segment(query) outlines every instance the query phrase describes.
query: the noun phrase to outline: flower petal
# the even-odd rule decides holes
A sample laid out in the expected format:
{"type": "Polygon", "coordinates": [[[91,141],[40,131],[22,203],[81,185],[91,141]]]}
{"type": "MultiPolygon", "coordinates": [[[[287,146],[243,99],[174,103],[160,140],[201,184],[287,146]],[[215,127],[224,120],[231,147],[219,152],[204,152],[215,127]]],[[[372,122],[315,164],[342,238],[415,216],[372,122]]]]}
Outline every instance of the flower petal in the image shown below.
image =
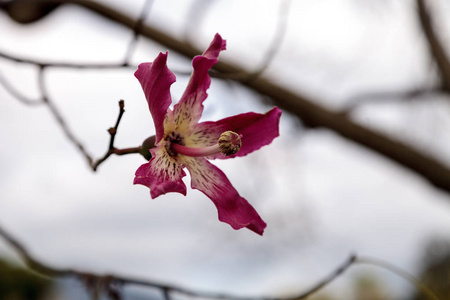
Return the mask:
{"type": "Polygon", "coordinates": [[[224,173],[218,168],[210,163],[204,158],[196,158],[184,156],[180,156],[179,159],[189,171],[191,175],[191,187],[200,190],[212,200],[218,211],[218,216],[220,221],[227,223],[235,230],[245,227],[253,231],[258,234],[262,235],[266,225],[254,208],[242,197],[238,193],[234,188],[224,173]]]}
{"type": "Polygon", "coordinates": [[[156,148],[150,149],[152,156],[151,160],[147,163],[140,166],[135,174],[134,184],[139,184],[144,185],[150,188],[150,194],[153,199],[163,194],[170,192],[177,192],[186,196],[186,187],[182,180],[182,178],[186,175],[181,166],[177,161],[168,154],[163,144],[159,144],[156,148]]]}
{"type": "Polygon", "coordinates": [[[164,132],[163,122],[167,111],[172,102],[170,92],[170,87],[172,83],[176,81],[176,77],[168,68],[166,64],[167,58],[167,52],[165,53],[160,53],[153,63],[143,63],[139,65],[138,69],[134,74],[141,84],[155,125],[156,135],[156,142],[160,141],[163,136],[164,132]]]}
{"type": "Polygon", "coordinates": [[[217,33],[207,50],[202,55],[194,57],[192,63],[193,67],[193,71],[187,87],[179,102],[174,107],[175,120],[178,126],[177,131],[185,133],[194,125],[198,123],[203,111],[203,102],[207,96],[206,92],[210,85],[211,81],[210,77],[208,73],[212,66],[217,63],[220,51],[226,49],[226,41],[217,33]]]}
{"type": "Polygon", "coordinates": [[[260,114],[251,112],[225,118],[216,122],[204,122],[200,123],[196,126],[194,131],[189,137],[185,139],[186,146],[193,147],[206,147],[217,143],[218,139],[223,132],[230,130],[242,135],[241,139],[242,145],[240,149],[236,154],[228,156],[220,153],[207,159],[221,159],[244,156],[262,147],[271,143],[273,139],[279,136],[279,122],[282,112],[279,108],[275,107],[273,109],[264,114],[260,114]]]}

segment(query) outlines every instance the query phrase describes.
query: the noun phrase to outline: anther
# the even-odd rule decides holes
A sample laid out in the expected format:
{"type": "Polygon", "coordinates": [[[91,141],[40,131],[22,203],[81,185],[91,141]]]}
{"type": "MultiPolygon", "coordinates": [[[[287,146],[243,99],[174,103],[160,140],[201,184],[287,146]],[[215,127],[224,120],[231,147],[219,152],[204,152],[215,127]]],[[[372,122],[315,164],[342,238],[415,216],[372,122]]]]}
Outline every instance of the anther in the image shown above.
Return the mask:
{"type": "Polygon", "coordinates": [[[218,140],[219,147],[222,153],[228,156],[231,155],[235,154],[239,151],[242,144],[241,143],[241,139],[240,135],[232,131],[227,131],[223,133],[222,133],[219,139],[218,140]]]}

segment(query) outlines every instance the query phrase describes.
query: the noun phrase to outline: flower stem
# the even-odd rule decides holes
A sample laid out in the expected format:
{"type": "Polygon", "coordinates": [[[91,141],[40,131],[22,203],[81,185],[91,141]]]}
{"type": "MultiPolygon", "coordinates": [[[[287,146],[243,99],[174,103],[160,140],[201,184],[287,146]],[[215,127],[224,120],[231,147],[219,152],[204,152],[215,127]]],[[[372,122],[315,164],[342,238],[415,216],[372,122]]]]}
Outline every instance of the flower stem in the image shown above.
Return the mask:
{"type": "Polygon", "coordinates": [[[180,154],[192,157],[202,157],[216,154],[221,153],[221,149],[219,148],[219,144],[216,144],[208,147],[198,148],[193,148],[184,146],[176,143],[172,143],[171,146],[172,150],[180,154]]]}

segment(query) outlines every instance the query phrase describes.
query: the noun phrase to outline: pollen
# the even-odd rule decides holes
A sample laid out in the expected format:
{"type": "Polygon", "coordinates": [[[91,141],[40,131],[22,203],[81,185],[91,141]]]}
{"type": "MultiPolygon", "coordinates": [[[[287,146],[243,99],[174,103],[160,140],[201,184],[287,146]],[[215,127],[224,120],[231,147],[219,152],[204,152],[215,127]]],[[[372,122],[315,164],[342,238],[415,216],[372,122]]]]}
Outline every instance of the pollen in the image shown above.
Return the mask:
{"type": "Polygon", "coordinates": [[[241,141],[241,136],[238,134],[232,131],[227,131],[223,133],[222,133],[219,139],[218,140],[219,147],[222,153],[228,156],[231,155],[236,154],[240,149],[242,144],[241,141]]]}

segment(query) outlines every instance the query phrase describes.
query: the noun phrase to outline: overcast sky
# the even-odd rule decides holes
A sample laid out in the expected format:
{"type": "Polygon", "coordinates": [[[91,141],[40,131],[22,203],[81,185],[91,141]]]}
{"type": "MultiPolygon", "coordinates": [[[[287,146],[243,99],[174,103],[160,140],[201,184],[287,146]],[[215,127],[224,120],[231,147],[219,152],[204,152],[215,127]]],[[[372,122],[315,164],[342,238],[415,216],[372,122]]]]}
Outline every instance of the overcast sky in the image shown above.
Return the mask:
{"type": "MultiPolygon", "coordinates": [[[[205,195],[188,187],[188,195],[170,194],[151,200],[147,187],[132,185],[135,170],[146,160],[137,155],[112,157],[93,173],[77,150],[65,137],[45,106],[24,106],[0,86],[0,223],[20,239],[39,259],[57,266],[131,275],[207,290],[246,295],[279,295],[300,290],[316,282],[353,253],[378,257],[416,274],[425,245],[431,237],[447,235],[450,228],[450,207],[448,195],[437,190],[417,176],[385,159],[326,130],[307,130],[287,113],[282,114],[281,135],[270,145],[244,158],[213,162],[222,168],[238,191],[256,208],[268,225],[263,238],[247,230],[236,231],[218,221],[215,208],[205,195]]],[[[316,98],[324,105],[338,109],[352,96],[362,92],[405,88],[430,83],[431,69],[411,1],[385,1],[381,4],[362,5],[355,1],[291,1],[285,38],[276,57],[264,75],[288,87],[316,98]]],[[[140,85],[133,75],[134,70],[87,70],[49,69],[46,75],[50,95],[75,133],[95,157],[102,156],[108,145],[107,128],[113,126],[117,116],[119,99],[125,99],[126,110],[116,140],[116,147],[135,147],[155,131],[140,85]]],[[[0,51],[27,58],[74,62],[112,62],[122,60],[132,33],[77,7],[64,7],[34,25],[19,26],[0,13],[0,51]]],[[[189,35],[197,46],[206,47],[217,31],[227,40],[227,50],[220,55],[254,70],[259,66],[275,32],[280,1],[216,1],[189,35]]],[[[448,131],[450,117],[448,99],[435,97],[424,102],[364,105],[351,115],[361,123],[388,133],[427,151],[450,164],[448,131]]],[[[246,111],[264,112],[270,109],[256,94],[219,80],[213,80],[205,106],[203,120],[214,120],[246,111]]],[[[147,21],[177,36],[184,36],[191,1],[154,1],[147,21]]],[[[31,98],[38,97],[37,68],[0,59],[0,72],[18,89],[31,98]]],[[[325,290],[349,293],[351,280],[366,271],[375,276],[390,293],[403,295],[411,286],[391,274],[377,269],[356,267],[325,290]]],[[[132,63],[152,61],[165,47],[140,38],[132,63]]],[[[190,62],[169,51],[168,66],[178,70],[190,70],[190,62]]],[[[130,5],[121,8],[121,1],[105,1],[137,17],[144,1],[130,1],[130,5]]],[[[173,100],[178,100],[189,78],[179,75],[172,89],[173,100]]],[[[0,255],[12,255],[6,244],[0,244],[0,255]]],[[[442,14],[448,11],[448,6],[442,5],[442,14]]]]}

